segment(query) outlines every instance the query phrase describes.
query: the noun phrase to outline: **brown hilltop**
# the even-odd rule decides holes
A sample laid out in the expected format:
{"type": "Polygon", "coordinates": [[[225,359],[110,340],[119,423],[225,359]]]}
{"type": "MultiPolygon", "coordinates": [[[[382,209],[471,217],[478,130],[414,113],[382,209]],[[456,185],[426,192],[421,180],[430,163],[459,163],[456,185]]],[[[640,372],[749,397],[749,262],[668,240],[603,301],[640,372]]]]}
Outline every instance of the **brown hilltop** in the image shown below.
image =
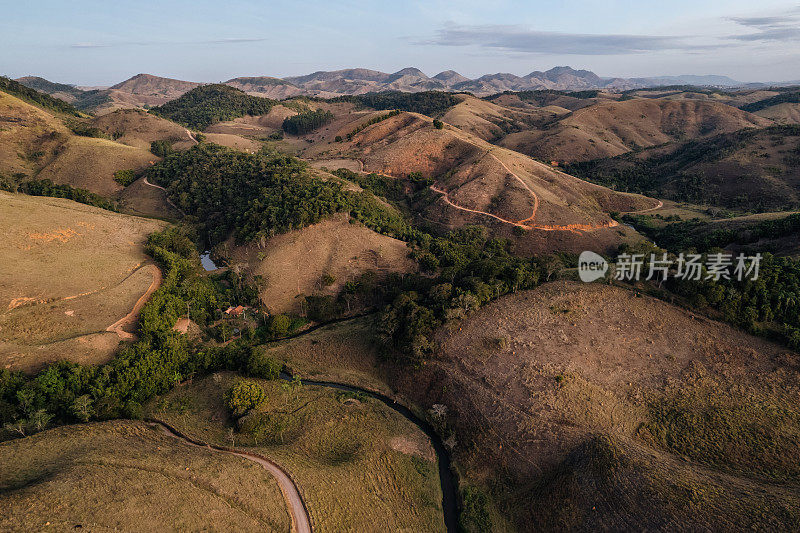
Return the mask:
{"type": "Polygon", "coordinates": [[[712,321],[696,318],[680,308],[609,285],[558,282],[505,297],[485,306],[452,328],[440,331],[437,355],[419,373],[397,372],[394,386],[429,409],[437,403],[454,429],[455,456],[473,481],[484,484],[504,511],[520,530],[628,530],[635,523],[638,530],[704,530],[711,523],[733,531],[745,523],[756,529],[793,529],[800,506],[796,485],[800,471],[796,466],[798,421],[796,407],[789,407],[777,422],[771,414],[774,405],[791,406],[798,391],[798,356],[778,346],[712,321]]]}
{"type": "Polygon", "coordinates": [[[141,96],[147,96],[162,97],[168,99],[173,99],[198,86],[202,85],[202,83],[192,82],[168,78],[160,77],[148,74],[140,73],[109,88],[141,96]]]}
{"type": "Polygon", "coordinates": [[[414,171],[436,180],[425,205],[418,206],[425,218],[452,227],[470,223],[481,223],[493,227],[502,234],[509,234],[516,225],[528,231],[521,248],[531,251],[549,248],[549,241],[571,249],[591,245],[602,250],[627,238],[627,229],[619,227],[607,214],[611,211],[634,211],[655,206],[658,202],[644,197],[619,193],[575,178],[521,154],[491,144],[469,133],[448,125],[441,129],[434,129],[431,118],[414,113],[402,113],[369,126],[352,136],[350,141],[332,142],[337,135],[344,137],[372,118],[380,116],[386,112],[352,112],[343,114],[326,129],[309,136],[313,143],[302,147],[303,157],[319,160],[349,158],[359,160],[365,172],[376,172],[403,179],[414,171]]]}
{"type": "Polygon", "coordinates": [[[530,130],[510,134],[501,141],[501,145],[541,159],[574,162],[619,155],[637,148],[654,146],[686,138],[701,138],[751,127],[763,127],[772,124],[769,120],[721,103],[705,101],[661,99],[634,99],[625,101],[599,103],[575,111],[546,130],[530,130]]]}

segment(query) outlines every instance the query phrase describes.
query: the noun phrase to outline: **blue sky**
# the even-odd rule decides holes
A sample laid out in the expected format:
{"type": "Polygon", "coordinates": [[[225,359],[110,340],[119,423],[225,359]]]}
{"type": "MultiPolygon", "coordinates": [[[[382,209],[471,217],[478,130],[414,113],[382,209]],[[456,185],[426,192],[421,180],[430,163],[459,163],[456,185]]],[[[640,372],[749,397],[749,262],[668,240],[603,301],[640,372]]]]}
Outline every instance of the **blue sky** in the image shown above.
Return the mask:
{"type": "Polygon", "coordinates": [[[569,0],[557,2],[496,0],[444,0],[376,2],[259,1],[91,1],[85,0],[24,2],[0,0],[0,73],[16,77],[33,73],[55,81],[89,85],[110,85],[140,72],[195,81],[221,81],[237,76],[256,75],[285,76],[350,67],[363,67],[392,72],[413,65],[431,75],[450,68],[472,78],[486,73],[509,72],[521,75],[559,65],[590,69],[602,76],[639,76],[693,74],[722,74],[744,81],[780,81],[800,78],[800,3],[775,0],[750,1],[724,0],[653,2],[622,0],[569,0]]]}

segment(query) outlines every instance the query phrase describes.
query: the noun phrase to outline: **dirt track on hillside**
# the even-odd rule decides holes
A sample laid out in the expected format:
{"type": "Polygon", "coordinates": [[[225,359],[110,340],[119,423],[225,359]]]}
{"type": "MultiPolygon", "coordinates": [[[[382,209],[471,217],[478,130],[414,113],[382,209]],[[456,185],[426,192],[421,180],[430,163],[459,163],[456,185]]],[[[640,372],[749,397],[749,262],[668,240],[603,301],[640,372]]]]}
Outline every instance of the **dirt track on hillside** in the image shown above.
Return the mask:
{"type": "Polygon", "coordinates": [[[117,334],[120,339],[125,340],[131,340],[135,338],[133,334],[122,329],[136,321],[142,308],[152,295],[160,286],[162,282],[162,275],[160,269],[154,264],[150,265],[153,277],[153,281],[147,290],[137,301],[130,313],[125,316],[108,327],[105,331],[113,332],[117,334]]]}
{"type": "Polygon", "coordinates": [[[158,427],[168,436],[179,439],[192,447],[206,448],[211,451],[233,455],[252,461],[260,465],[276,479],[289,509],[292,523],[292,532],[297,533],[311,533],[310,518],[298,488],[289,475],[277,464],[262,456],[247,452],[242,452],[217,446],[201,443],[181,434],[175,429],[160,421],[154,420],[150,422],[158,427]]]}

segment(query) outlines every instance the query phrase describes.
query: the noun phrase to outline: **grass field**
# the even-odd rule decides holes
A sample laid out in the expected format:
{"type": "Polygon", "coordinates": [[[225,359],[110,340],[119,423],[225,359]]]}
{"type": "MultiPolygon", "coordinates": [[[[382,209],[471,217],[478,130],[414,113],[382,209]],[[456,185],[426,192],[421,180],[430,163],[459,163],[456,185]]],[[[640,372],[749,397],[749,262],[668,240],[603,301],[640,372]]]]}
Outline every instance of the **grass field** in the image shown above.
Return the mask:
{"type": "Polygon", "coordinates": [[[108,358],[118,344],[117,335],[104,331],[109,325],[128,314],[153,281],[152,268],[143,248],[147,235],[163,227],[163,222],[122,215],[62,199],[16,195],[0,192],[0,231],[5,243],[5,251],[0,259],[0,366],[7,368],[32,370],[47,362],[66,357],[79,362],[99,362],[108,358]]]}
{"type": "Polygon", "coordinates": [[[360,224],[350,224],[346,215],[340,214],[311,226],[273,237],[261,248],[253,244],[232,250],[230,261],[233,266],[239,265],[252,275],[261,277],[259,288],[261,300],[274,313],[299,312],[303,298],[297,296],[314,294],[337,295],[348,281],[356,281],[361,274],[369,271],[374,272],[380,277],[390,272],[410,272],[416,264],[408,257],[409,250],[404,242],[379,234],[360,224]],[[333,277],[331,283],[322,283],[325,275],[333,277]]]}
{"type": "Polygon", "coordinates": [[[267,393],[267,402],[254,417],[264,432],[236,431],[223,402],[224,393],[239,377],[225,372],[184,385],[145,406],[151,416],[164,420],[185,433],[200,440],[255,451],[273,460],[285,468],[296,482],[306,502],[315,531],[443,531],[441,496],[435,455],[425,435],[408,421],[376,401],[323,388],[304,385],[292,391],[283,389],[286,382],[260,381],[267,393]]]}
{"type": "Polygon", "coordinates": [[[117,421],[55,428],[27,438],[0,443],[0,530],[7,531],[169,531],[289,531],[290,519],[277,483],[266,470],[251,461],[189,446],[142,422],[117,421]]]}

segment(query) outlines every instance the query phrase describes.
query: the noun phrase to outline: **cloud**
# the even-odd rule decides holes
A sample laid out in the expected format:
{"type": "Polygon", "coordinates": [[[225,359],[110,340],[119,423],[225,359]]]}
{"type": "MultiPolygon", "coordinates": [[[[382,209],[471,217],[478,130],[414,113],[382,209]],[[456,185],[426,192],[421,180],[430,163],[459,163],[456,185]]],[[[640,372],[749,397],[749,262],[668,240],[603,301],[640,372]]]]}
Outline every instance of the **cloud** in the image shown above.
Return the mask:
{"type": "Polygon", "coordinates": [[[104,44],[100,44],[89,42],[82,42],[78,43],[75,43],[69,46],[72,48],[103,48],[111,46],[112,45],[104,44]]]}
{"type": "Polygon", "coordinates": [[[705,49],[710,47],[689,44],[685,38],[671,36],[658,36],[615,34],[585,34],[538,31],[515,25],[490,25],[464,26],[450,25],[439,30],[434,38],[416,43],[446,46],[475,46],[530,53],[592,55],[617,55],[677,49],[705,49]]]}
{"type": "Polygon", "coordinates": [[[107,43],[99,43],[85,42],[70,44],[70,48],[86,49],[97,48],[122,47],[131,46],[167,46],[190,45],[207,45],[228,44],[249,43],[266,41],[268,38],[240,38],[225,38],[209,40],[176,42],[164,41],[140,41],[107,43]]]}
{"type": "Polygon", "coordinates": [[[742,26],[756,31],[752,33],[733,35],[729,36],[730,39],[748,42],[767,41],[776,42],[795,41],[800,40],[800,8],[796,8],[781,15],[769,16],[743,17],[732,17],[730,20],[742,26]]]}
{"type": "MultiPolygon", "coordinates": [[[[223,39],[206,41],[201,41],[197,44],[229,44],[244,43],[259,42],[266,41],[268,38],[227,38],[223,39]]],[[[194,44],[192,43],[186,43],[189,44],[194,44]]]]}

